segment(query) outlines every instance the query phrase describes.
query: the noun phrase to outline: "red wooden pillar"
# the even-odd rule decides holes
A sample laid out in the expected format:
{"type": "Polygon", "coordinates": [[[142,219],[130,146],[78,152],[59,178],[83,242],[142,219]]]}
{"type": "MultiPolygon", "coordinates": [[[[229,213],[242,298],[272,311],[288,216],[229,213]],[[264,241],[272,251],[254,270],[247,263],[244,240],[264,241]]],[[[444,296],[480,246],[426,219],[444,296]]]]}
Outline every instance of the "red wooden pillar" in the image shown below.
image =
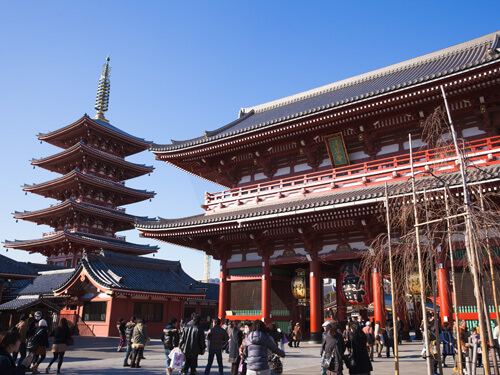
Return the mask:
{"type": "Polygon", "coordinates": [[[269,262],[269,258],[263,258],[262,267],[262,277],[261,300],[261,311],[262,319],[266,324],[270,323],[271,319],[271,268],[269,262]]]}
{"type": "Polygon", "coordinates": [[[340,273],[339,271],[339,276],[336,280],[336,291],[337,313],[337,317],[340,322],[344,321],[342,320],[347,320],[347,305],[345,301],[342,296],[342,286],[340,282],[340,273]]]}
{"type": "Polygon", "coordinates": [[[316,342],[321,342],[322,336],[322,311],[321,309],[322,303],[321,282],[320,265],[318,258],[312,260],[309,264],[310,268],[310,315],[310,340],[316,342]]]}
{"type": "Polygon", "coordinates": [[[383,288],[381,276],[377,268],[374,268],[372,275],[373,294],[374,314],[375,322],[378,320],[383,328],[386,324],[385,313],[384,289],[383,288]]]}
{"type": "Polygon", "coordinates": [[[227,260],[222,258],[220,265],[220,272],[219,295],[219,302],[218,317],[223,321],[225,320],[227,307],[227,300],[228,300],[227,296],[228,292],[227,281],[227,260]]]}
{"type": "Polygon", "coordinates": [[[438,286],[440,302],[440,311],[441,323],[447,322],[451,323],[453,320],[453,312],[451,307],[450,290],[450,286],[448,269],[443,265],[444,264],[439,262],[437,272],[438,286]]]}

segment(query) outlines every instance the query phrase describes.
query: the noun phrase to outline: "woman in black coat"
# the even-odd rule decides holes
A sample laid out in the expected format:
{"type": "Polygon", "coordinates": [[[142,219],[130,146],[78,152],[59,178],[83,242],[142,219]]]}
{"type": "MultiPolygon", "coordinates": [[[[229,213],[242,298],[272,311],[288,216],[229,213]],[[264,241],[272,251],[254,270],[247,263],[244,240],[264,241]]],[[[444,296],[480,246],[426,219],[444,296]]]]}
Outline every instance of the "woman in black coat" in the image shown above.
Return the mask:
{"type": "Polygon", "coordinates": [[[333,324],[330,328],[326,333],[323,340],[322,345],[321,352],[324,356],[325,360],[332,357],[330,367],[326,371],[326,375],[335,375],[342,374],[343,366],[343,355],[345,351],[345,346],[343,336],[337,331],[342,329],[339,324],[333,324]]]}
{"type": "Polygon", "coordinates": [[[232,365],[231,366],[231,375],[238,375],[238,370],[240,362],[240,348],[242,344],[243,340],[243,333],[241,330],[242,325],[240,321],[234,321],[234,328],[231,334],[229,344],[229,361],[232,365]]]}
{"type": "Polygon", "coordinates": [[[350,329],[348,345],[351,350],[351,354],[354,360],[351,367],[348,365],[350,375],[370,375],[370,372],[373,371],[372,365],[369,357],[366,344],[367,342],[366,336],[357,322],[352,322],[350,325],[350,329]]]}

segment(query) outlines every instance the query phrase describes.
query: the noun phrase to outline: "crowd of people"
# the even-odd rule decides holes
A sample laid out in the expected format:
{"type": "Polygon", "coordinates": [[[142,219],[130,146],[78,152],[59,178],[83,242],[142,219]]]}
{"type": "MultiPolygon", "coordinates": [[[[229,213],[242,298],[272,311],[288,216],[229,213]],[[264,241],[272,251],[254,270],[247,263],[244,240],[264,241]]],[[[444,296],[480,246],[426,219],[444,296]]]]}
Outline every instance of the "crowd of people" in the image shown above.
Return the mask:
{"type": "Polygon", "coordinates": [[[54,337],[53,344],[51,349],[53,356],[45,370],[45,373],[50,373],[52,365],[57,361],[57,368],[56,373],[61,373],[61,369],[65,353],[68,345],[72,345],[73,341],[68,323],[65,318],[60,319],[56,327],[49,332],[47,320],[43,319],[42,312],[38,311],[33,316],[24,314],[20,317],[20,321],[8,331],[0,332],[0,374],[4,375],[22,375],[29,371],[35,374],[40,374],[39,368],[41,364],[46,358],[49,347],[49,335],[54,337]]]}
{"type": "MultiPolygon", "coordinates": [[[[212,319],[208,333],[202,328],[200,315],[192,314],[191,320],[180,323],[176,318],[171,318],[168,325],[164,328],[161,337],[165,353],[167,375],[171,375],[175,369],[182,374],[196,375],[198,366],[198,356],[208,353],[208,360],[203,374],[209,375],[216,359],[218,375],[223,374],[223,354],[227,353],[232,375],[277,375],[282,374],[286,343],[291,348],[299,348],[303,335],[300,323],[290,321],[287,332],[283,332],[273,323],[266,325],[260,320],[252,321],[226,320],[223,325],[219,318],[212,319]]],[[[389,319],[384,327],[377,321],[366,321],[350,318],[341,322],[336,319],[324,321],[321,354],[321,375],[341,375],[346,368],[350,375],[363,375],[371,373],[373,359],[383,356],[383,347],[387,358],[394,349],[395,331],[397,332],[398,344],[402,343],[403,325],[398,318],[395,329],[389,319]]],[[[67,347],[73,345],[71,330],[66,319],[61,318],[55,327],[49,331],[47,322],[38,310],[33,316],[22,315],[18,323],[8,331],[0,332],[0,374],[22,375],[29,371],[37,375],[49,349],[49,337],[53,336],[52,352],[53,356],[45,369],[45,373],[50,373],[53,365],[57,363],[56,373],[60,373],[67,347]]],[[[458,359],[462,359],[464,369],[474,360],[474,366],[482,366],[481,338],[474,326],[469,333],[465,320],[459,321],[459,333],[455,332],[454,327],[447,322],[436,325],[432,315],[429,320],[428,333],[435,373],[440,361],[443,367],[447,367],[447,358],[453,357],[456,372],[458,359]],[[441,343],[441,358],[437,357],[437,337],[441,343]]],[[[144,357],[144,349],[150,341],[145,320],[134,316],[126,323],[121,317],[117,323],[120,339],[117,351],[125,348],[124,367],[141,368],[141,361],[144,357]]],[[[498,325],[494,332],[496,343],[500,338],[498,325]]],[[[424,345],[422,356],[426,360],[427,351],[424,345]]]]}

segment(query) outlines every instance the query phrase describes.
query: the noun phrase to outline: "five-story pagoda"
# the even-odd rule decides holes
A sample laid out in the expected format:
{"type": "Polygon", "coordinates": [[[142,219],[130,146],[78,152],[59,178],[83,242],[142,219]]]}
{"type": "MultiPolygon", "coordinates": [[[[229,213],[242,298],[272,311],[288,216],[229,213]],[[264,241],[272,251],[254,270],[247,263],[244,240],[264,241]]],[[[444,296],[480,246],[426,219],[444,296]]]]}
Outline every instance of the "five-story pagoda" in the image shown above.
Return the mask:
{"type": "Polygon", "coordinates": [[[128,214],[121,206],[154,198],[154,192],[130,188],[125,185],[126,180],[147,174],[153,171],[154,167],[128,162],[126,157],[148,149],[151,142],[128,134],[111,125],[103,114],[108,109],[110,86],[109,56],[101,74],[95,107],[97,115],[92,119],[86,115],[73,123],[51,132],[37,135],[39,139],[61,148],[62,152],[44,158],[31,160],[31,164],[63,175],[47,182],[23,186],[23,190],[60,201],[43,210],[15,212],[14,218],[47,225],[55,229],[51,232],[43,234],[42,239],[5,241],[5,247],[39,253],[47,256],[47,263],[74,267],[84,252],[97,254],[101,249],[130,254],[141,255],[157,252],[157,247],[126,242],[124,236],[116,235],[116,232],[132,229],[137,219],[149,221],[148,217],[140,217],[128,214]]]}

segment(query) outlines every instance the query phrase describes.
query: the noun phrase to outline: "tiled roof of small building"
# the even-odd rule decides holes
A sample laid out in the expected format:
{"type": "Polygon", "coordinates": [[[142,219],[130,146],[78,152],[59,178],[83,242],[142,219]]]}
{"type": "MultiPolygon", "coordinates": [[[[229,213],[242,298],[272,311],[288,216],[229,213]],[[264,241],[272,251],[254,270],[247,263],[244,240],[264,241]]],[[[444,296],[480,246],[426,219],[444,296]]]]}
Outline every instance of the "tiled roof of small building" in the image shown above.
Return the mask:
{"type": "MultiPolygon", "coordinates": [[[[300,214],[301,211],[346,204],[363,204],[370,200],[381,201],[385,196],[385,189],[383,183],[365,187],[344,189],[339,191],[332,190],[332,192],[314,194],[309,196],[298,198],[283,199],[276,203],[253,205],[247,208],[243,206],[236,209],[221,210],[217,213],[203,214],[177,219],[160,219],[156,223],[146,222],[138,222],[135,227],[146,232],[152,229],[172,229],[200,225],[210,225],[225,222],[236,222],[243,219],[254,218],[265,218],[266,216],[290,213],[300,214]]],[[[445,182],[449,187],[461,185],[461,177],[459,172],[440,174],[437,178],[432,176],[416,178],[416,189],[421,191],[425,187],[430,191],[437,188],[442,188],[445,182]]],[[[471,183],[500,178],[500,165],[495,165],[486,167],[468,169],[468,181],[471,183]]],[[[389,195],[409,194],[411,190],[411,182],[407,181],[388,182],[389,195]]]]}
{"type": "Polygon", "coordinates": [[[39,304],[45,305],[51,309],[57,311],[61,310],[61,307],[44,298],[17,298],[7,302],[0,305],[0,311],[5,310],[17,310],[26,309],[31,306],[35,306],[39,304]]]}
{"type": "MultiPolygon", "coordinates": [[[[152,292],[168,294],[197,295],[204,294],[195,289],[197,282],[182,270],[180,262],[156,259],[136,256],[132,256],[109,251],[103,251],[98,255],[85,253],[81,261],[81,265],[89,276],[98,284],[110,290],[126,290],[138,292],[152,292]]],[[[61,290],[65,287],[63,284],[57,289],[61,290]]]]}
{"type": "Polygon", "coordinates": [[[150,149],[154,152],[162,152],[173,151],[206,143],[273,125],[291,119],[298,118],[326,110],[393,92],[423,83],[428,82],[498,60],[500,56],[500,30],[470,41],[364,74],[271,102],[256,106],[242,109],[240,113],[240,117],[231,123],[213,131],[206,131],[204,136],[184,141],[173,141],[167,145],[153,144],[150,149]]]}
{"type": "Polygon", "coordinates": [[[10,258],[0,254],[0,274],[24,275],[37,275],[37,270],[29,265],[25,263],[16,261],[16,260],[10,258]]]}
{"type": "Polygon", "coordinates": [[[41,274],[31,282],[23,288],[17,291],[16,294],[21,295],[53,295],[53,290],[57,287],[66,282],[71,276],[74,272],[74,269],[62,269],[64,270],[51,271],[47,271],[41,272],[41,274]]]}

